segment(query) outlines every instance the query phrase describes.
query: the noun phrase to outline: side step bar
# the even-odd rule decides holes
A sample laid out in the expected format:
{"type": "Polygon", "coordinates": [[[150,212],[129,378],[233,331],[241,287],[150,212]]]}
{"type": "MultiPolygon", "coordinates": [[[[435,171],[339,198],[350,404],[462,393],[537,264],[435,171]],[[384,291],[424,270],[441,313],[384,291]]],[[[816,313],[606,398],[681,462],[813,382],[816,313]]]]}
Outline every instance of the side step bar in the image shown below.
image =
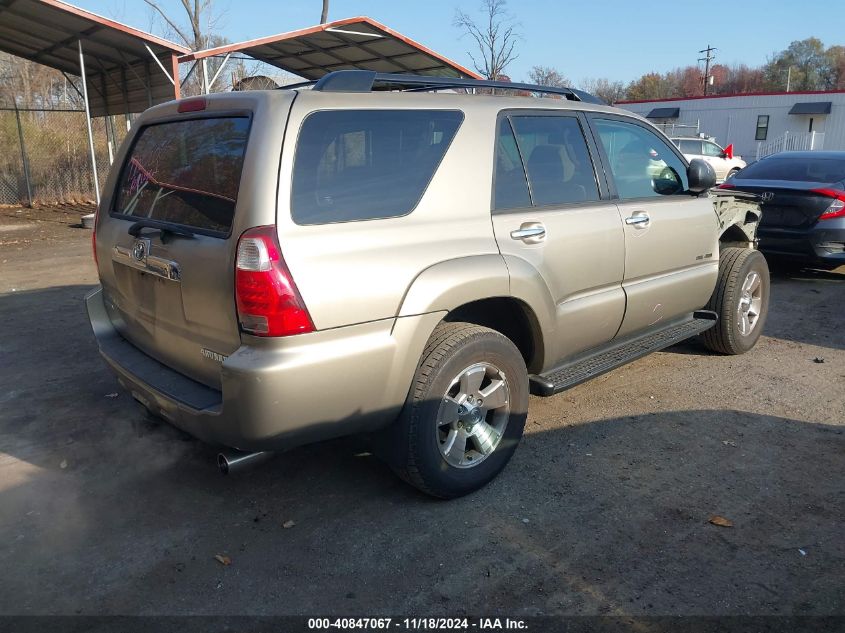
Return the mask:
{"type": "Polygon", "coordinates": [[[529,376],[530,388],[532,395],[550,396],[575,386],[630,362],[690,338],[714,326],[718,317],[713,311],[696,311],[690,319],[680,322],[657,331],[652,331],[619,341],[613,342],[606,346],[586,353],[544,374],[529,376]]]}

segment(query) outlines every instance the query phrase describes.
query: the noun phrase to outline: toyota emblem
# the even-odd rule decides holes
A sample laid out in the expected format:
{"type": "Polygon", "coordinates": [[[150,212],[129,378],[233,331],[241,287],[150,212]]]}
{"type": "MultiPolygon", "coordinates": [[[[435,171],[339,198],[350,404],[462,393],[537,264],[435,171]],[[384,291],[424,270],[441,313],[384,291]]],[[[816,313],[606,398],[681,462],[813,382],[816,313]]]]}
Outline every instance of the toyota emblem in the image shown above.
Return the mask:
{"type": "Polygon", "coordinates": [[[139,262],[143,262],[146,260],[149,250],[149,240],[142,238],[134,241],[132,249],[132,255],[135,260],[139,262]]]}

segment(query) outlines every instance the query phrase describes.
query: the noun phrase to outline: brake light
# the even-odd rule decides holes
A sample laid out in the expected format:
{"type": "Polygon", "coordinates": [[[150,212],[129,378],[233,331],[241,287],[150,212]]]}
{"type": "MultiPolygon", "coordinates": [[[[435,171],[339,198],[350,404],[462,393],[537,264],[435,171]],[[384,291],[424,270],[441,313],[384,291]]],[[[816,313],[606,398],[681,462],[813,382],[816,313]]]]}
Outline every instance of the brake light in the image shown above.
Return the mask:
{"type": "Polygon", "coordinates": [[[243,330],[256,336],[286,336],[314,331],[312,321],[283,259],[277,239],[275,226],[265,226],[251,229],[243,233],[238,242],[235,277],[236,302],[239,321],[243,330]]]}
{"type": "Polygon", "coordinates": [[[722,183],[716,188],[723,189],[735,189],[736,187],[735,185],[728,183],[722,183]]]}
{"type": "Polygon", "coordinates": [[[841,217],[845,217],[845,191],[823,188],[810,190],[811,192],[826,197],[833,198],[831,203],[818,219],[825,220],[841,217]]]}
{"type": "Polygon", "coordinates": [[[207,100],[203,97],[199,97],[195,98],[191,98],[179,101],[177,108],[178,113],[196,112],[205,110],[207,106],[207,100]]]}

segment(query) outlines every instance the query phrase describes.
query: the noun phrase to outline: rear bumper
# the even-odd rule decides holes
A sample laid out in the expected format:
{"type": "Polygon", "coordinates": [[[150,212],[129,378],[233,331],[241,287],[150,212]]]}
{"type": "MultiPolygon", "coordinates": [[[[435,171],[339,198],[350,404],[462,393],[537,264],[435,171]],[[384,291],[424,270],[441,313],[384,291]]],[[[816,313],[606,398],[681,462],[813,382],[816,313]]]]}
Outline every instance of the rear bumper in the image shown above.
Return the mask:
{"type": "Polygon", "coordinates": [[[845,264],[845,217],[821,221],[811,229],[799,230],[772,228],[762,226],[758,228],[759,249],[767,254],[826,267],[836,267],[845,264]]]}
{"type": "Polygon", "coordinates": [[[444,314],[437,313],[377,321],[279,339],[244,338],[244,344],[221,363],[221,390],[215,390],[190,379],[141,352],[117,333],[106,313],[101,288],[86,295],[86,308],[102,356],[126,389],[147,408],[179,428],[204,441],[245,450],[280,450],[311,442],[367,431],[387,425],[397,416],[404,403],[416,366],[430,333],[444,314]]]}

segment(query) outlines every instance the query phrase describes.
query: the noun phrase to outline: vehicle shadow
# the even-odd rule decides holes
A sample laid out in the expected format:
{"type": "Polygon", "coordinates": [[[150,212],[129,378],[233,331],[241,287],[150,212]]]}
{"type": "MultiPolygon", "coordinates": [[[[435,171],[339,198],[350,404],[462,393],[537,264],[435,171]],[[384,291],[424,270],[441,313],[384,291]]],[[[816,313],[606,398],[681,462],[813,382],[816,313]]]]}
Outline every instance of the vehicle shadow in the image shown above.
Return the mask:
{"type": "Polygon", "coordinates": [[[845,333],[837,324],[842,322],[842,315],[845,311],[845,268],[840,268],[835,271],[827,271],[808,269],[793,271],[774,270],[771,275],[771,300],[768,320],[764,332],[766,336],[838,350],[845,350],[845,333]]]}
{"type": "Polygon", "coordinates": [[[582,418],[539,432],[535,415],[529,416],[528,432],[507,469],[484,490],[450,502],[431,500],[403,483],[370,454],[364,438],[343,439],[294,449],[242,475],[223,477],[216,472],[213,449],[148,416],[118,386],[99,359],[82,312],[80,287],[0,297],[0,317],[22,336],[3,340],[0,368],[0,528],[0,564],[12,582],[0,594],[0,614],[407,614],[430,615],[641,614],[838,614],[845,610],[845,580],[839,572],[845,553],[840,527],[845,523],[845,436],[841,427],[727,409],[682,410],[609,418],[582,418]],[[709,522],[717,514],[733,525],[722,528],[709,522]]]}
{"type": "MultiPolygon", "coordinates": [[[[770,306],[763,332],[764,336],[790,342],[807,344],[835,350],[845,350],[845,331],[836,326],[842,322],[842,315],[845,311],[845,267],[833,271],[810,270],[790,271],[771,270],[770,306]]],[[[689,355],[706,355],[710,353],[694,339],[666,349],[671,353],[689,355]]]]}

